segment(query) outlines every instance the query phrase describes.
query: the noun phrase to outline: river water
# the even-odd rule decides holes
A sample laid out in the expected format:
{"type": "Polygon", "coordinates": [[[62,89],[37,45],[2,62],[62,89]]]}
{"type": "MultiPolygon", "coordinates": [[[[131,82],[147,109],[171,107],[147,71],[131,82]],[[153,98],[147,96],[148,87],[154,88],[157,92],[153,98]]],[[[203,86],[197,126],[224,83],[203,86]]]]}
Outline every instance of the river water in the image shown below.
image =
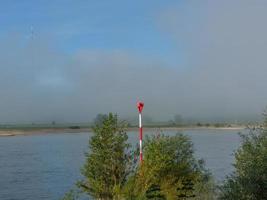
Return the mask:
{"type": "MultiPolygon", "coordinates": [[[[84,162],[84,153],[88,148],[88,142],[92,133],[64,133],[60,134],[48,134],[8,137],[0,137],[0,200],[40,200],[44,199],[49,200],[59,199],[74,185],[77,180],[81,178],[80,169],[84,162]]],[[[237,149],[240,144],[240,140],[237,130],[188,130],[183,132],[191,138],[194,144],[195,153],[198,158],[203,158],[206,162],[206,166],[213,174],[217,182],[222,181],[233,169],[232,164],[234,160],[233,152],[237,149]]],[[[134,144],[138,142],[138,132],[129,132],[129,141],[134,144]]],[[[176,131],[165,131],[165,134],[172,135],[176,134],[176,131]]],[[[155,133],[150,132],[146,132],[145,135],[150,135],[155,133]]]]}

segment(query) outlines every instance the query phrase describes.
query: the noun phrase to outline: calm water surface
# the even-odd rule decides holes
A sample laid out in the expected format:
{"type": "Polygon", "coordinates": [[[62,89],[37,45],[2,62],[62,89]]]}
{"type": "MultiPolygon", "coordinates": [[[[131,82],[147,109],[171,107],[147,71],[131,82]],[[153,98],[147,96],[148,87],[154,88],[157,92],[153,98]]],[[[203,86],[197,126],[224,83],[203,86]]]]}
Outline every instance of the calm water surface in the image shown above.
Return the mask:
{"type": "MultiPolygon", "coordinates": [[[[45,199],[49,200],[60,199],[66,191],[73,186],[77,179],[81,178],[80,169],[84,162],[84,153],[87,149],[89,139],[92,133],[67,133],[65,134],[53,134],[7,137],[0,137],[0,200],[40,200],[45,199]]],[[[213,173],[216,180],[220,181],[224,179],[225,175],[229,174],[233,169],[231,164],[234,162],[233,153],[240,144],[240,139],[236,131],[224,130],[192,130],[183,132],[192,138],[196,152],[196,157],[205,159],[207,168],[213,173]]],[[[138,141],[138,132],[129,132],[129,141],[134,144],[138,141]]],[[[165,134],[174,135],[176,131],[169,131],[165,134]]],[[[154,134],[151,132],[145,134],[154,134]]]]}

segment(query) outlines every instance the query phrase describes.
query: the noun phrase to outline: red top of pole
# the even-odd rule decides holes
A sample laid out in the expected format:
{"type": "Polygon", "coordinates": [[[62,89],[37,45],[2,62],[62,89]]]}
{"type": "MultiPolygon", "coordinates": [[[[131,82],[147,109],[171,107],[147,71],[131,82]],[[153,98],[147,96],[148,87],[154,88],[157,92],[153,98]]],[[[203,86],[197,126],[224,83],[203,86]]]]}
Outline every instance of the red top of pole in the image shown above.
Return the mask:
{"type": "Polygon", "coordinates": [[[141,113],[144,106],[144,103],[140,101],[137,103],[137,107],[140,113],[141,113]]]}

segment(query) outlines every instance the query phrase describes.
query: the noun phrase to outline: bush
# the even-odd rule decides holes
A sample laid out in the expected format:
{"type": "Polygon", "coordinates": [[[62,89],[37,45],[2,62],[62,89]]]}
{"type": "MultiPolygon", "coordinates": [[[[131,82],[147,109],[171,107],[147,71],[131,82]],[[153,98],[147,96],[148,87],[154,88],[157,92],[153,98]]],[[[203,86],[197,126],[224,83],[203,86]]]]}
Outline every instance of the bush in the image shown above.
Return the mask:
{"type": "Polygon", "coordinates": [[[79,193],[75,190],[71,189],[73,190],[71,190],[66,193],[65,194],[63,198],[60,200],[75,200],[79,198],[79,193]]]}
{"type": "Polygon", "coordinates": [[[228,177],[221,189],[221,194],[219,199],[224,200],[228,199],[235,200],[267,200],[267,137],[266,128],[262,130],[256,130],[252,131],[247,135],[242,135],[242,145],[235,154],[236,163],[234,164],[235,170],[233,174],[228,177]]]}
{"type": "Polygon", "coordinates": [[[77,194],[83,192],[96,199],[108,200],[113,199],[123,200],[126,199],[163,199],[170,200],[174,199],[203,200],[211,200],[214,196],[214,185],[209,173],[205,170],[203,161],[194,159],[193,145],[189,138],[180,134],[173,136],[166,136],[160,135],[148,138],[144,141],[144,162],[140,165],[136,165],[137,156],[139,149],[137,148],[134,152],[130,150],[130,145],[127,141],[127,136],[124,123],[120,122],[116,115],[110,114],[101,118],[95,125],[93,129],[94,134],[89,142],[89,151],[86,155],[86,161],[82,169],[83,179],[77,183],[78,189],[78,193],[71,191],[65,195],[64,199],[73,200],[78,198],[77,194]]]}
{"type": "Polygon", "coordinates": [[[110,114],[102,118],[102,122],[98,121],[93,129],[94,135],[89,142],[89,151],[86,155],[86,162],[82,170],[82,174],[84,175],[85,179],[77,183],[78,187],[88,194],[94,198],[99,199],[120,199],[120,192],[126,181],[127,175],[130,173],[132,164],[131,159],[131,155],[129,150],[130,146],[127,142],[128,138],[125,129],[125,125],[121,122],[119,122],[117,116],[110,113],[110,114]]]}
{"type": "Polygon", "coordinates": [[[130,177],[124,190],[126,199],[200,199],[213,199],[213,185],[209,175],[203,166],[203,162],[195,159],[193,155],[193,146],[190,140],[186,136],[180,135],[174,136],[161,136],[145,139],[144,152],[144,160],[141,166],[138,167],[136,172],[130,177]]]}

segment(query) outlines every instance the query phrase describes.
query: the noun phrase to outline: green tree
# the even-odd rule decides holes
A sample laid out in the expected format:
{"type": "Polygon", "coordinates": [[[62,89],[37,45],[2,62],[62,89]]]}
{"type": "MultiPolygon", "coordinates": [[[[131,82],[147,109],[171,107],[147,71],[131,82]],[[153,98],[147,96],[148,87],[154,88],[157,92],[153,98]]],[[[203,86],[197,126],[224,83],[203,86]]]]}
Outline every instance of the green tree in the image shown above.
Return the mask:
{"type": "Polygon", "coordinates": [[[235,162],[234,166],[236,171],[228,177],[224,183],[221,189],[220,200],[230,200],[267,200],[267,131],[266,127],[267,123],[267,119],[265,119],[265,123],[262,129],[255,129],[251,130],[249,134],[245,135],[241,135],[242,139],[242,144],[235,154],[235,162]]]}
{"type": "Polygon", "coordinates": [[[69,190],[71,191],[66,192],[64,196],[61,200],[75,200],[79,198],[79,194],[78,191],[77,191],[73,189],[69,190]]]}
{"type": "Polygon", "coordinates": [[[104,120],[108,118],[108,115],[104,114],[97,114],[97,115],[94,120],[94,125],[96,126],[97,125],[101,126],[103,124],[104,120]]]}
{"type": "Polygon", "coordinates": [[[129,151],[130,146],[127,142],[128,137],[125,131],[125,127],[124,123],[119,121],[116,115],[110,113],[109,115],[106,115],[101,123],[97,123],[93,128],[94,135],[89,142],[89,151],[86,155],[86,163],[82,169],[82,173],[85,177],[84,180],[78,182],[78,187],[91,196],[97,199],[101,199],[105,200],[112,199],[120,199],[120,192],[126,181],[127,175],[131,172],[132,162],[130,150],[129,151]]]}
{"type": "Polygon", "coordinates": [[[212,191],[213,189],[213,184],[210,184],[211,180],[209,175],[203,166],[203,162],[196,160],[193,155],[193,146],[188,137],[179,134],[175,136],[165,136],[161,135],[153,138],[146,138],[144,146],[144,160],[141,166],[138,167],[136,171],[128,180],[125,190],[126,199],[166,199],[170,200],[175,199],[201,199],[200,196],[204,197],[203,193],[207,194],[204,199],[213,199],[212,191]]]}

